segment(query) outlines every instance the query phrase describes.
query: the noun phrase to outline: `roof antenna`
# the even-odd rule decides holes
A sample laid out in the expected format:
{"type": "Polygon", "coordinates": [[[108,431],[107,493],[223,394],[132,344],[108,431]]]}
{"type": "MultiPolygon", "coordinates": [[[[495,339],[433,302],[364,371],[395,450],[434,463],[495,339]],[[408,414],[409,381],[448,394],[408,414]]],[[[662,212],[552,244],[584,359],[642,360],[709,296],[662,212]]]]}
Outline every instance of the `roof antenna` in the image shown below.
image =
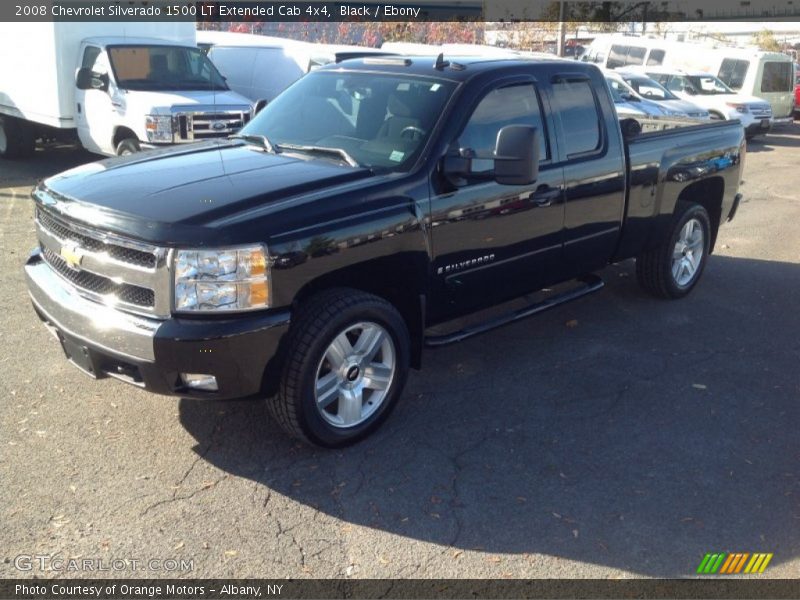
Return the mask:
{"type": "Polygon", "coordinates": [[[450,62],[444,60],[444,56],[443,52],[437,56],[436,61],[434,65],[434,69],[438,70],[442,70],[446,67],[449,66],[450,62]]]}

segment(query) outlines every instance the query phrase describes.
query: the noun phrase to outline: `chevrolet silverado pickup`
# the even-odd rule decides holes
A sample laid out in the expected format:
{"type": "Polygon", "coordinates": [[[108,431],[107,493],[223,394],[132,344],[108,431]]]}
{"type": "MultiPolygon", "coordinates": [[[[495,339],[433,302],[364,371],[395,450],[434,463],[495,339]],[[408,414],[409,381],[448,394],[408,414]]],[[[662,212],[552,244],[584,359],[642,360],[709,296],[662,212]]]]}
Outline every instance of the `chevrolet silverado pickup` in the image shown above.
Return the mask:
{"type": "Polygon", "coordinates": [[[557,60],[371,56],[324,67],[303,77],[263,109],[237,136],[91,163],[46,179],[33,192],[38,245],[24,267],[35,312],[57,336],[69,361],[94,378],[113,377],[156,393],[189,398],[264,398],[273,418],[290,434],[315,445],[335,447],[352,443],[377,429],[400,399],[409,369],[421,367],[424,346],[443,346],[599,290],[603,281],[592,273],[611,263],[635,257],[637,278],[645,291],[663,298],[682,298],[695,287],[712,252],[720,225],[734,217],[745,150],[745,133],[739,121],[684,123],[646,133],[640,123],[619,119],[602,73],[595,65],[557,60]],[[495,309],[538,290],[562,286],[567,289],[498,315],[495,309]],[[493,308],[492,317],[461,327],[447,327],[493,308]]]}

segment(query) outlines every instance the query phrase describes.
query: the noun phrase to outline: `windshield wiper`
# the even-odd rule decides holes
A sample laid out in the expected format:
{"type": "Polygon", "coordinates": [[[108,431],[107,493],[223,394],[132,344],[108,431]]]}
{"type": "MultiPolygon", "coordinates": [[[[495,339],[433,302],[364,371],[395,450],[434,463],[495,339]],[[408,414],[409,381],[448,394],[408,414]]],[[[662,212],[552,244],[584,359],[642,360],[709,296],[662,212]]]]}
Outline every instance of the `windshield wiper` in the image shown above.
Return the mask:
{"type": "Polygon", "coordinates": [[[265,135],[251,134],[235,134],[227,137],[230,139],[241,139],[246,142],[253,143],[258,145],[268,152],[275,154],[278,154],[278,147],[269,140],[265,135]]]}
{"type": "Polygon", "coordinates": [[[349,165],[353,167],[361,167],[362,165],[357,161],[346,151],[340,148],[308,145],[281,144],[279,148],[302,152],[332,155],[337,156],[349,165]]]}

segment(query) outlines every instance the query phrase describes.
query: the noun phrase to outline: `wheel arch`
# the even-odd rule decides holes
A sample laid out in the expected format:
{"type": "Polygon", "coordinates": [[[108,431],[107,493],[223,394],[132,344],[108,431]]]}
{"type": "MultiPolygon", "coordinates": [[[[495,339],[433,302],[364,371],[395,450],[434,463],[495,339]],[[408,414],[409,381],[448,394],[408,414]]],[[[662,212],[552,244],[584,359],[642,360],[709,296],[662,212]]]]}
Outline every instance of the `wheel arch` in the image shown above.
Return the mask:
{"type": "Polygon", "coordinates": [[[683,189],[678,196],[677,203],[695,203],[703,206],[708,213],[711,226],[711,235],[709,251],[713,252],[722,218],[722,209],[725,187],[725,183],[722,177],[717,176],[692,183],[683,189]]]}
{"type": "Polygon", "coordinates": [[[348,288],[372,294],[389,302],[398,310],[405,321],[409,332],[411,344],[411,366],[416,369],[421,368],[421,357],[424,338],[425,309],[426,305],[427,257],[424,253],[402,253],[398,256],[381,258],[359,263],[324,274],[308,282],[300,288],[293,300],[293,312],[315,295],[332,288],[348,288]],[[406,256],[409,254],[423,254],[425,259],[406,256]]]}
{"type": "Polygon", "coordinates": [[[120,142],[121,142],[125,139],[130,138],[136,139],[138,142],[138,135],[131,129],[125,126],[116,126],[112,140],[113,149],[116,149],[120,142]]]}

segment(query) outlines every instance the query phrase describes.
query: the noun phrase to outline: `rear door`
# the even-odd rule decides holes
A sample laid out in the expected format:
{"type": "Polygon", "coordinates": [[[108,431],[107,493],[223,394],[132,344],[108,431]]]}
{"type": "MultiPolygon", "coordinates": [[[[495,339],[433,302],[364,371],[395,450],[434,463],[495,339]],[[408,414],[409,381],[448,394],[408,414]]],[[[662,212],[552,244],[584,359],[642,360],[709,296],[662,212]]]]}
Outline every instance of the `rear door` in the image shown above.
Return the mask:
{"type": "Polygon", "coordinates": [[[572,277],[581,275],[605,265],[613,255],[620,236],[624,209],[625,191],[625,173],[624,150],[614,110],[609,95],[602,86],[600,75],[593,79],[582,73],[561,72],[555,75],[551,88],[552,98],[551,102],[559,141],[559,152],[556,165],[563,168],[565,193],[564,230],[564,277],[572,277]]]}
{"type": "Polygon", "coordinates": [[[500,185],[492,178],[493,160],[473,158],[471,176],[455,181],[447,179],[438,172],[432,177],[432,231],[434,258],[432,314],[452,315],[490,305],[540,287],[558,275],[561,258],[564,215],[562,170],[553,158],[559,154],[550,133],[553,126],[546,103],[545,87],[529,76],[517,76],[492,83],[479,91],[472,101],[464,99],[468,107],[458,133],[450,142],[451,152],[460,150],[461,155],[491,156],[500,128],[514,124],[532,125],[539,130],[541,160],[538,181],[529,185],[500,185]]]}

